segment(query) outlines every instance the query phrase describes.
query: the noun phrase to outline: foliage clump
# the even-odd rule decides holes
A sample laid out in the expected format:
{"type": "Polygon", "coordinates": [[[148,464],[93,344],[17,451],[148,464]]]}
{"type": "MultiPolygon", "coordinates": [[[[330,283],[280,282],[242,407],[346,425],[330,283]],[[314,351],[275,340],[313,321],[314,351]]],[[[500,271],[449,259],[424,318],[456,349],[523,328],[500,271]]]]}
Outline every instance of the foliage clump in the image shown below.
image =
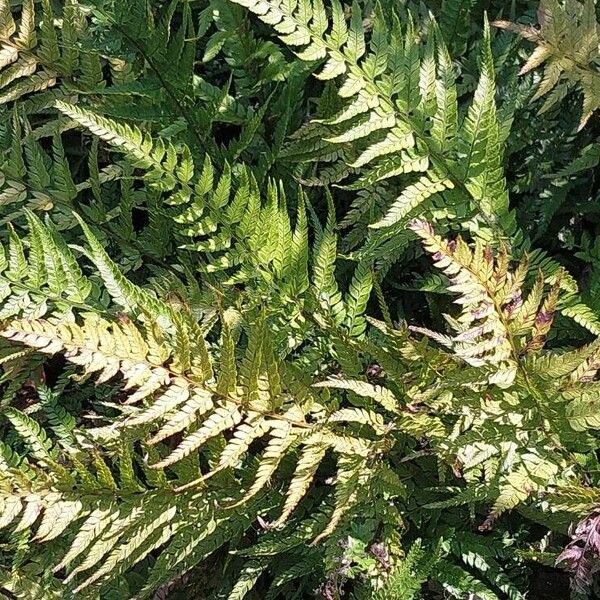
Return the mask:
{"type": "Polygon", "coordinates": [[[598,110],[600,106],[598,12],[594,0],[527,0],[516,2],[439,1],[207,0],[0,1],[0,563],[0,591],[9,598],[215,598],[435,599],[440,598],[525,599],[535,565],[558,565],[571,573],[574,598],[594,593],[598,568],[600,301],[598,110]]]}

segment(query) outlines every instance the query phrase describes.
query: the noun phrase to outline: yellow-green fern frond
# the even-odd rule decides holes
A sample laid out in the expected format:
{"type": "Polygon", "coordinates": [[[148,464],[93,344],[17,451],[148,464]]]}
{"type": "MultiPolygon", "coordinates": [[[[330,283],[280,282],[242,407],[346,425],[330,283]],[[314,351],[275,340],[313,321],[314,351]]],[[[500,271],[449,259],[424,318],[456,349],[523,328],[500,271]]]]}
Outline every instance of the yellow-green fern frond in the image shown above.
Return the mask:
{"type": "Polygon", "coordinates": [[[583,128],[594,112],[600,108],[600,73],[597,67],[597,59],[599,54],[600,26],[597,20],[595,0],[571,0],[561,3],[556,0],[541,0],[538,11],[539,28],[506,21],[495,21],[495,26],[515,32],[525,39],[537,45],[519,73],[524,74],[544,65],[543,76],[534,97],[534,101],[546,95],[546,99],[540,110],[541,113],[547,111],[562,99],[570,86],[575,85],[583,92],[583,105],[579,128],[583,128]]]}

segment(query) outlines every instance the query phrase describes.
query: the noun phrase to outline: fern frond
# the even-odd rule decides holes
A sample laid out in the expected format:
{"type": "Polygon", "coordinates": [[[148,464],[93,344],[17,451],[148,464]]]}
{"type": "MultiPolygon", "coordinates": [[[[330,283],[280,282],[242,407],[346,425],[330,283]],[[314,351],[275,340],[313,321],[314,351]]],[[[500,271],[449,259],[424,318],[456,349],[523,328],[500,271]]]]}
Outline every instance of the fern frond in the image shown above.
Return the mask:
{"type": "Polygon", "coordinates": [[[495,303],[496,290],[507,286],[508,272],[502,263],[495,265],[490,247],[485,249],[479,242],[473,254],[462,238],[447,244],[434,234],[432,227],[427,223],[420,221],[412,221],[411,228],[424,241],[425,249],[434,256],[437,265],[450,277],[451,285],[450,290],[462,294],[458,301],[463,311],[457,324],[458,334],[450,344],[455,345],[457,354],[475,366],[484,364],[489,361],[493,363],[505,363],[508,370],[514,369],[514,356],[507,322],[495,303]]]}
{"type": "MultiPolygon", "coordinates": [[[[519,73],[524,74],[544,64],[544,74],[533,100],[537,99],[554,91],[563,90],[563,95],[569,85],[577,85],[583,93],[583,106],[579,129],[583,129],[591,116],[600,106],[600,76],[596,64],[598,49],[600,27],[597,20],[594,0],[569,0],[563,4],[554,0],[541,0],[538,12],[540,24],[539,29],[507,21],[495,21],[495,26],[515,32],[523,38],[536,44],[536,48],[519,73]]],[[[540,112],[548,110],[556,103],[561,96],[550,94],[540,112]]]]}
{"type": "Polygon", "coordinates": [[[160,138],[156,141],[136,127],[99,116],[87,109],[75,106],[59,100],[55,105],[60,111],[80,125],[88,129],[96,136],[126,153],[130,156],[135,165],[141,168],[151,169],[157,178],[156,184],[167,189],[171,188],[177,183],[174,174],[180,160],[179,174],[185,181],[189,175],[189,150],[186,156],[185,151],[180,155],[172,144],[163,142],[160,138]]]}
{"type": "MultiPolygon", "coordinates": [[[[485,46],[479,87],[460,135],[456,135],[456,90],[447,50],[436,26],[432,25],[427,45],[417,43],[412,17],[403,30],[396,15],[377,10],[370,16],[373,30],[369,43],[365,42],[360,5],[354,3],[350,25],[344,20],[341,6],[335,1],[330,15],[305,1],[288,6],[266,0],[258,4],[245,0],[234,0],[274,28],[283,42],[291,46],[302,60],[327,59],[324,68],[315,75],[324,80],[341,77],[341,85],[337,93],[349,103],[332,117],[322,119],[315,129],[326,132],[328,128],[336,134],[325,137],[333,145],[359,144],[358,157],[349,155],[344,160],[354,169],[373,164],[376,173],[390,153],[394,153],[394,166],[385,168],[388,177],[414,170],[423,172],[419,189],[407,188],[400,206],[391,209],[392,216],[377,226],[389,226],[428,197],[443,189],[457,188],[457,198],[470,203],[493,228],[497,219],[509,230],[514,229],[514,219],[508,211],[508,199],[502,173],[502,151],[494,100],[494,72],[488,41],[485,46]],[[465,146],[467,169],[456,169],[456,163],[465,160],[465,146]],[[442,188],[437,188],[431,182],[448,181],[442,188]],[[418,161],[409,152],[414,146],[417,150],[418,161]],[[439,78],[436,78],[435,62],[439,62],[439,78]],[[448,149],[455,153],[453,157],[443,155],[448,149]],[[405,156],[411,161],[410,167],[404,166],[405,156]],[[491,164],[484,175],[486,160],[491,164]]],[[[306,130],[299,132],[300,144],[306,146],[306,130]]],[[[373,183],[379,176],[364,178],[360,183],[373,183]]],[[[312,156],[318,156],[313,143],[312,156]]]]}
{"type": "Polygon", "coordinates": [[[448,179],[439,180],[431,175],[424,175],[417,181],[406,188],[399,197],[395,200],[385,216],[382,220],[372,225],[372,228],[388,227],[394,225],[406,217],[425,200],[434,194],[441,192],[446,189],[451,189],[455,186],[452,181],[448,179]]]}

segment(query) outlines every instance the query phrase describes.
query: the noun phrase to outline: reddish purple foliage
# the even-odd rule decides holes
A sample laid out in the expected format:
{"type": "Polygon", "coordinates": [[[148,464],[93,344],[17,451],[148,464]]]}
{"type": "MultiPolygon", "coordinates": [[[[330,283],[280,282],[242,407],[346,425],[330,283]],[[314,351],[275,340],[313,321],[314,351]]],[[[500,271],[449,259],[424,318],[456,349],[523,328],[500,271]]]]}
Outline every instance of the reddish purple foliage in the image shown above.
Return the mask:
{"type": "Polygon", "coordinates": [[[535,321],[536,325],[544,325],[549,323],[552,322],[554,315],[554,311],[544,312],[546,311],[541,310],[537,315],[535,321]]]}
{"type": "Polygon", "coordinates": [[[384,569],[389,570],[391,567],[389,556],[384,544],[380,542],[377,542],[372,544],[370,548],[370,552],[373,556],[380,564],[384,569]]]}
{"type": "Polygon", "coordinates": [[[575,594],[587,595],[593,583],[594,577],[600,570],[600,509],[599,507],[578,523],[576,527],[570,531],[571,541],[557,559],[557,565],[561,565],[572,574],[572,589],[575,594]]]}

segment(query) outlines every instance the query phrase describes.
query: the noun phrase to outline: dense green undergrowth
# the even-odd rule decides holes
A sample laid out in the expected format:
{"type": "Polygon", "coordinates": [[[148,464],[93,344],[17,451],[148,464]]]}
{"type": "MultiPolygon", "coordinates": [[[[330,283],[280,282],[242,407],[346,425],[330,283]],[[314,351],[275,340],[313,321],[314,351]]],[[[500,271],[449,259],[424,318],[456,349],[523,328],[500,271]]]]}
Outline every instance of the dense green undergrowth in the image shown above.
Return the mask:
{"type": "Polygon", "coordinates": [[[598,11],[593,0],[355,0],[352,4],[331,0],[0,0],[0,595],[5,598],[204,599],[525,599],[539,565],[569,572],[573,598],[592,596],[600,563],[600,380],[600,189],[598,185],[600,81],[598,11]]]}

